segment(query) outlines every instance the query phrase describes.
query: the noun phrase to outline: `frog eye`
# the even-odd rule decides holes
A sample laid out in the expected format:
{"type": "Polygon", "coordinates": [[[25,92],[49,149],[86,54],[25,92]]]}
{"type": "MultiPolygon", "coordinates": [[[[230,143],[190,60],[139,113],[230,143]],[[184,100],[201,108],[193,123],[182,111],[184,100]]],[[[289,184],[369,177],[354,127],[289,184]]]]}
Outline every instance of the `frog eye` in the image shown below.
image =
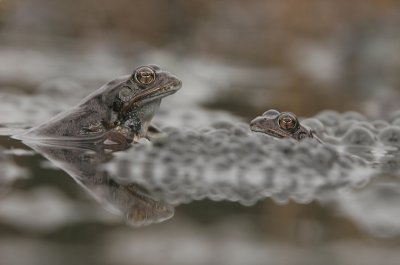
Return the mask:
{"type": "Polygon", "coordinates": [[[137,69],[134,74],[134,78],[137,83],[144,85],[148,85],[154,82],[155,80],[155,73],[151,68],[144,66],[137,69]]]}
{"type": "Polygon", "coordinates": [[[133,96],[133,92],[132,89],[126,86],[124,86],[124,88],[123,86],[119,92],[118,97],[121,101],[125,102],[129,101],[132,97],[133,96]]]}
{"type": "Polygon", "coordinates": [[[295,115],[290,113],[283,113],[279,116],[278,120],[278,124],[281,129],[285,130],[290,131],[296,128],[298,124],[298,121],[295,115]]]}

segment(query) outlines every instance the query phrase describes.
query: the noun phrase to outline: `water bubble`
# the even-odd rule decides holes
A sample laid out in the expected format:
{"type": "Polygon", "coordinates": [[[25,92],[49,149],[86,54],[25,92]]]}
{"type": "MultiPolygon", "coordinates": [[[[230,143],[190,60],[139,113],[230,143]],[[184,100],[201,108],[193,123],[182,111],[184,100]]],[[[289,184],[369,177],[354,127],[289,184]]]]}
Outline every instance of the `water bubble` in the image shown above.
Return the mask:
{"type": "Polygon", "coordinates": [[[389,126],[381,131],[379,135],[379,138],[384,144],[394,146],[400,146],[400,127],[398,126],[389,126]]]}

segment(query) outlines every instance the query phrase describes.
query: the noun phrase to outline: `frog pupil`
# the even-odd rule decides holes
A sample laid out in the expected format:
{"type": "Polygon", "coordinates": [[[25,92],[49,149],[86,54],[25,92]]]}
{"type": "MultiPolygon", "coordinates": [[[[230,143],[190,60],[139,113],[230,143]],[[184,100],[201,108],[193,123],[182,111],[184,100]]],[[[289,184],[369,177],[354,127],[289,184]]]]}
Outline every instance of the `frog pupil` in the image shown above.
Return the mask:
{"type": "Polygon", "coordinates": [[[279,120],[279,127],[282,129],[286,130],[290,130],[296,127],[297,123],[295,118],[290,116],[291,115],[283,115],[279,120]]]}
{"type": "Polygon", "coordinates": [[[139,73],[139,81],[142,83],[146,84],[150,82],[152,78],[151,77],[151,73],[147,72],[143,72],[139,73]]]}
{"type": "Polygon", "coordinates": [[[147,85],[152,83],[155,79],[155,74],[153,70],[147,67],[144,67],[137,70],[135,75],[135,79],[141,84],[147,85]]]}

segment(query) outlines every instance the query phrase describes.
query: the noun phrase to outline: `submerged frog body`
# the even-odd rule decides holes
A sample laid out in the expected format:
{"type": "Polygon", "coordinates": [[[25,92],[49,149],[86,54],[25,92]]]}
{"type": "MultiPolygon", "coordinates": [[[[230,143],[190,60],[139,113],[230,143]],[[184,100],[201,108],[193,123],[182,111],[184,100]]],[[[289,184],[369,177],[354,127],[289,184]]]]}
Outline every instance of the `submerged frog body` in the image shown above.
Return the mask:
{"type": "Polygon", "coordinates": [[[19,138],[25,139],[52,140],[63,138],[72,140],[76,139],[80,140],[85,139],[108,139],[118,143],[125,143],[137,140],[142,137],[145,137],[151,121],[161,102],[162,98],[172,94],[181,88],[181,81],[169,73],[154,65],[138,67],[131,75],[122,77],[114,80],[106,84],[90,95],[82,100],[79,104],[71,109],[61,113],[45,123],[31,129],[19,138]]]}
{"type": "Polygon", "coordinates": [[[259,116],[252,120],[250,124],[250,127],[252,131],[264,133],[277,138],[291,138],[299,141],[305,138],[313,138],[320,142],[322,142],[315,134],[311,129],[301,124],[298,119],[293,113],[287,112],[280,112],[276,110],[268,110],[261,116],[259,116]]]}

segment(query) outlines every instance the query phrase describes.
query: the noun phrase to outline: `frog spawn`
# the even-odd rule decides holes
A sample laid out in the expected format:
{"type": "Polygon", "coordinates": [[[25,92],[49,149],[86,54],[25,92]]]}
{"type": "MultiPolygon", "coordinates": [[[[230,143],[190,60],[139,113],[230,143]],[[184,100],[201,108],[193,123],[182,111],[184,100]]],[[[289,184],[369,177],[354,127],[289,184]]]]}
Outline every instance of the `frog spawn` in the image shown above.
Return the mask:
{"type": "Polygon", "coordinates": [[[312,128],[327,144],[331,144],[337,147],[337,149],[363,158],[372,164],[380,170],[387,173],[391,172],[397,174],[400,169],[399,155],[400,141],[400,126],[396,124],[397,119],[400,115],[392,115],[391,121],[379,120],[373,121],[369,121],[361,114],[354,112],[347,112],[342,114],[332,111],[325,111],[313,117],[302,122],[312,128]]]}
{"type": "Polygon", "coordinates": [[[398,150],[400,135],[400,128],[392,122],[380,121],[370,122],[360,114],[352,112],[341,114],[329,111],[301,122],[313,129],[317,135],[323,137],[325,145],[310,139],[305,139],[299,142],[289,139],[278,141],[268,135],[251,132],[246,124],[234,123],[227,121],[215,123],[211,126],[195,130],[184,130],[172,127],[163,128],[169,136],[159,142],[139,144],[128,150],[128,154],[119,155],[106,166],[113,176],[127,176],[119,181],[135,181],[149,191],[159,191],[167,203],[178,204],[203,199],[238,201],[243,204],[250,205],[268,196],[280,203],[284,203],[291,199],[300,203],[306,203],[316,199],[325,200],[331,195],[352,188],[359,188],[368,183],[371,177],[384,173],[398,174],[400,169],[398,150]],[[121,163],[129,166],[119,167],[121,163]]]}
{"type": "Polygon", "coordinates": [[[282,141],[276,141],[268,136],[251,132],[246,124],[236,124],[224,122],[199,130],[183,130],[175,128],[165,128],[164,131],[169,134],[167,138],[153,144],[138,144],[123,154],[116,154],[116,158],[106,165],[106,170],[119,181],[124,181],[134,182],[151,192],[161,192],[163,201],[174,205],[202,199],[237,201],[245,205],[251,205],[262,199],[269,197],[280,203],[284,203],[291,199],[301,203],[306,203],[339,191],[344,188],[363,186],[374,173],[374,169],[367,167],[364,161],[353,156],[339,153],[332,147],[320,144],[311,140],[305,140],[295,144],[294,140],[282,141]],[[121,179],[116,176],[126,176],[128,179],[121,179]]]}

